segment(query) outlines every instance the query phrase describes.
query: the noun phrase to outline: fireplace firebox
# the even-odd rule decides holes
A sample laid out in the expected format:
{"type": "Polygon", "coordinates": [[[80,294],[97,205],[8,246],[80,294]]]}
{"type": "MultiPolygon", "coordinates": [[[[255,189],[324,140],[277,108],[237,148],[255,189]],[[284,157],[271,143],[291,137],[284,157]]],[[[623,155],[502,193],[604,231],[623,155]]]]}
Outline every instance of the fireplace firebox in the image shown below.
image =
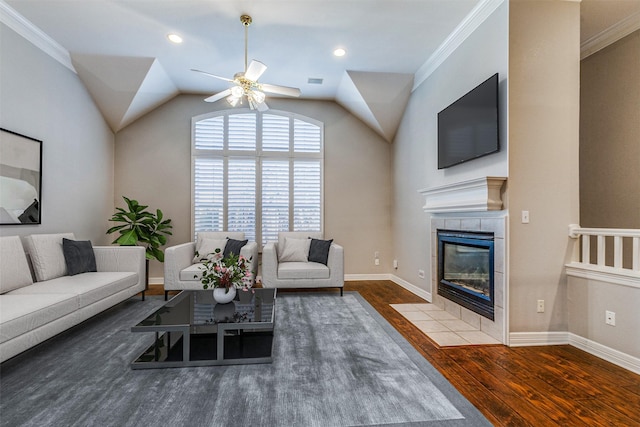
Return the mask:
{"type": "Polygon", "coordinates": [[[448,299],[493,321],[494,317],[494,233],[447,230],[438,230],[438,286],[437,293],[443,297],[448,299]]]}

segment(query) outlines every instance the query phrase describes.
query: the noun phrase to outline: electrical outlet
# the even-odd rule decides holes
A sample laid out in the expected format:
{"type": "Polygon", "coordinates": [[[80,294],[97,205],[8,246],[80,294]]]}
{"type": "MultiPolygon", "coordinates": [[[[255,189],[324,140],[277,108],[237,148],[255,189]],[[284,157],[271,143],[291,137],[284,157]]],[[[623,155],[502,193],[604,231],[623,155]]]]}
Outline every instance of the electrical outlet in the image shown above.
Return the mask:
{"type": "Polygon", "coordinates": [[[605,322],[607,325],[616,326],[616,313],[611,311],[606,311],[605,314],[605,322]]]}
{"type": "Polygon", "coordinates": [[[537,303],[537,312],[539,313],[543,313],[545,310],[545,301],[543,300],[538,300],[537,303]]]}
{"type": "Polygon", "coordinates": [[[393,268],[396,269],[398,268],[398,260],[393,260],[393,268]]]}
{"type": "Polygon", "coordinates": [[[380,265],[380,261],[377,257],[374,261],[374,263],[377,267],[378,266],[380,265]]]}
{"type": "Polygon", "coordinates": [[[418,277],[424,279],[425,277],[425,271],[421,269],[419,269],[418,272],[418,277]]]}

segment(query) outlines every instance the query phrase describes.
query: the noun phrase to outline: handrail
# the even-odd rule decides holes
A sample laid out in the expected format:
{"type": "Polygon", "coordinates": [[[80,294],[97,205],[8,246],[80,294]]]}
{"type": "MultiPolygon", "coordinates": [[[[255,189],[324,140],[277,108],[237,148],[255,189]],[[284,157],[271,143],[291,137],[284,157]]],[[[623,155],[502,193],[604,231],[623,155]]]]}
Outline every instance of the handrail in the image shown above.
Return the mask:
{"type": "Polygon", "coordinates": [[[606,268],[605,259],[607,237],[613,238],[613,247],[614,255],[612,268],[640,272],[640,229],[623,229],[591,228],[583,228],[576,224],[569,225],[569,237],[581,240],[581,244],[580,261],[573,261],[576,263],[586,265],[595,265],[606,268]],[[632,242],[632,264],[631,269],[623,267],[623,238],[630,238],[632,242]],[[591,263],[591,241],[590,236],[597,236],[596,243],[596,252],[597,250],[596,264],[591,263]]]}

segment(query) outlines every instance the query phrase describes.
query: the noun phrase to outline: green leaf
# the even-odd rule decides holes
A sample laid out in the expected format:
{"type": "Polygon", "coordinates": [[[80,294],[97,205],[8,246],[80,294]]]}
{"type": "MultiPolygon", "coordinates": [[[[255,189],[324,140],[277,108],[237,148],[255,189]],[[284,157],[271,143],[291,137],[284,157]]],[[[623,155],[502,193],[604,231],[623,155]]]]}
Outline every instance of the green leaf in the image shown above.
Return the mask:
{"type": "Polygon", "coordinates": [[[138,237],[134,230],[128,230],[117,239],[116,241],[119,245],[126,246],[134,246],[136,245],[138,241],[138,237]]]}

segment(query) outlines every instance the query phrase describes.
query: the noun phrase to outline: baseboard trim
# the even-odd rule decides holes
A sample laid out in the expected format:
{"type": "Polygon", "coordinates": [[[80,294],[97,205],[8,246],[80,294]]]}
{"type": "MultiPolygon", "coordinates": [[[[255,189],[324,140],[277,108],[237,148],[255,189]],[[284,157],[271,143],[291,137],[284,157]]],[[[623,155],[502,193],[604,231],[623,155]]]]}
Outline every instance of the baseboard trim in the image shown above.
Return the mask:
{"type": "Polygon", "coordinates": [[[394,275],[390,275],[390,280],[418,296],[428,301],[428,302],[432,302],[432,296],[431,292],[428,292],[414,285],[409,282],[394,275]]]}
{"type": "Polygon", "coordinates": [[[391,275],[387,274],[345,274],[344,279],[346,281],[356,281],[377,280],[391,280],[391,275]]]}
{"type": "Polygon", "coordinates": [[[163,285],[164,283],[164,277],[149,277],[148,282],[151,285],[163,285]]]}
{"type": "Polygon", "coordinates": [[[513,332],[509,334],[509,347],[532,346],[559,345],[569,344],[568,332],[513,332]]]}
{"type": "Polygon", "coordinates": [[[603,345],[594,341],[588,339],[572,333],[568,333],[569,344],[597,357],[638,374],[640,374],[640,358],[635,357],[603,345]]]}

